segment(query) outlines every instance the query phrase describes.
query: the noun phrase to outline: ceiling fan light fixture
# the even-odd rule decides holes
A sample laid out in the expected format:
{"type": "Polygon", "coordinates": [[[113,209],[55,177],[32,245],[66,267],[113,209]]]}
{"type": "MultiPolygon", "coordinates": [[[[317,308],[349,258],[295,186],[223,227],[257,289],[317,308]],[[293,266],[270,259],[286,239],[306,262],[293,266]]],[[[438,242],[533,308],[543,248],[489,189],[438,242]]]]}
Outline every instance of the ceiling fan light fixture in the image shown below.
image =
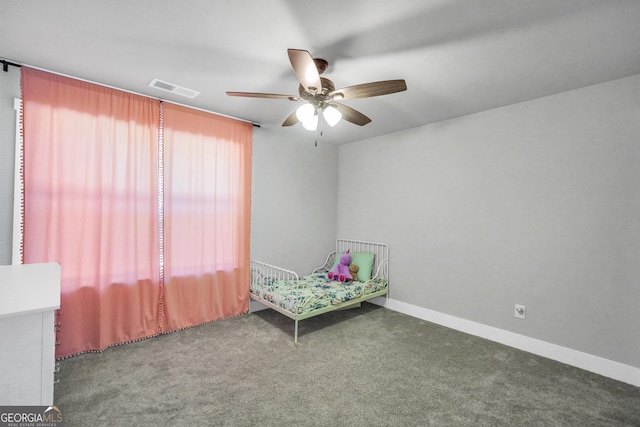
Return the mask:
{"type": "Polygon", "coordinates": [[[316,109],[313,105],[309,103],[306,103],[302,105],[296,110],[296,117],[297,117],[299,121],[303,122],[303,123],[311,118],[316,113],[316,109]]]}
{"type": "Polygon", "coordinates": [[[334,126],[341,120],[342,116],[341,112],[336,108],[330,105],[325,108],[323,112],[323,116],[327,123],[332,127],[334,126]]]}
{"type": "Polygon", "coordinates": [[[306,119],[308,120],[302,121],[302,123],[303,127],[307,130],[311,131],[315,131],[317,128],[318,124],[318,120],[319,118],[317,114],[314,114],[310,117],[306,119]]]}

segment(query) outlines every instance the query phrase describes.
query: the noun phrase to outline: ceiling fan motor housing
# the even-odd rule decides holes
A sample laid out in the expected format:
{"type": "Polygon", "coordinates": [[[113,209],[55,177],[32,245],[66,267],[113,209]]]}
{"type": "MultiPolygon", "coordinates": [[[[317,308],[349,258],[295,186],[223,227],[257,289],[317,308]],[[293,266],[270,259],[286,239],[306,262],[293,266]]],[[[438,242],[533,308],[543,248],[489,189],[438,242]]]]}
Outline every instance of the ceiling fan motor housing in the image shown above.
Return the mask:
{"type": "Polygon", "coordinates": [[[315,94],[313,94],[308,91],[300,84],[299,87],[299,94],[302,99],[311,103],[315,105],[317,108],[322,106],[328,102],[332,100],[332,99],[328,94],[335,91],[335,87],[334,83],[330,80],[321,76],[320,78],[322,86],[322,90],[315,94]]]}

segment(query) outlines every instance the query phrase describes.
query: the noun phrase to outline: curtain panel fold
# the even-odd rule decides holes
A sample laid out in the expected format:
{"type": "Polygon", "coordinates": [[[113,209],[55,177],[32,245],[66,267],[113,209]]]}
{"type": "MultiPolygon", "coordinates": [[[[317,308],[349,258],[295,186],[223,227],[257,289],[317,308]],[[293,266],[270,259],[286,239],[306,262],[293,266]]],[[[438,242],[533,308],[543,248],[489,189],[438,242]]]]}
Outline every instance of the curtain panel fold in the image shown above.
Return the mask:
{"type": "Polygon", "coordinates": [[[252,124],[247,123],[180,106],[164,103],[164,115],[164,319],[163,330],[174,330],[217,319],[248,312],[249,296],[249,251],[252,124]]]}
{"type": "Polygon", "coordinates": [[[248,310],[248,272],[250,185],[251,125],[230,119],[218,120],[218,116],[191,113],[188,109],[165,107],[167,116],[164,180],[170,185],[161,193],[162,147],[160,101],[28,68],[22,67],[24,159],[24,263],[57,262],[62,266],[60,326],[56,358],[89,351],[99,351],[109,346],[242,313],[248,310]],[[163,237],[161,214],[163,210],[168,229],[163,237]],[[162,236],[165,240],[165,254],[160,254],[162,236]],[[166,205],[162,210],[158,202],[164,198],[166,205]]]}
{"type": "Polygon", "coordinates": [[[62,266],[59,343],[55,355],[63,356],[85,351],[102,349],[114,343],[133,340],[158,333],[157,311],[159,292],[157,178],[157,144],[159,124],[159,105],[154,100],[28,68],[22,66],[24,154],[24,263],[57,262],[62,266]]]}

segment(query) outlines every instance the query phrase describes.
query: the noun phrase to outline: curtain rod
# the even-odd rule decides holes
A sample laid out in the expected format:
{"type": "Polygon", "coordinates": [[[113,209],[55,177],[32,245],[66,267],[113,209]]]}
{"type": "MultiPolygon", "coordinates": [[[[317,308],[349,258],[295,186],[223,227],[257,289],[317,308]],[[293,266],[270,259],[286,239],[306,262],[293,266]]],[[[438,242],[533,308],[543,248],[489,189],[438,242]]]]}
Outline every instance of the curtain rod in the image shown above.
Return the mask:
{"type": "Polygon", "coordinates": [[[73,79],[121,91],[165,102],[184,107],[193,109],[212,114],[248,123],[252,124],[255,127],[260,128],[261,125],[252,121],[200,108],[148,95],[139,93],[129,90],[81,78],[46,69],[27,64],[18,64],[0,58],[0,61],[3,65],[3,70],[7,73],[9,65],[19,67],[25,66],[42,71],[73,79]]]}
{"type": "Polygon", "coordinates": [[[2,63],[3,69],[4,72],[8,72],[8,66],[11,65],[9,66],[21,67],[21,65],[19,64],[4,60],[5,59],[0,59],[0,63],[2,63]]]}

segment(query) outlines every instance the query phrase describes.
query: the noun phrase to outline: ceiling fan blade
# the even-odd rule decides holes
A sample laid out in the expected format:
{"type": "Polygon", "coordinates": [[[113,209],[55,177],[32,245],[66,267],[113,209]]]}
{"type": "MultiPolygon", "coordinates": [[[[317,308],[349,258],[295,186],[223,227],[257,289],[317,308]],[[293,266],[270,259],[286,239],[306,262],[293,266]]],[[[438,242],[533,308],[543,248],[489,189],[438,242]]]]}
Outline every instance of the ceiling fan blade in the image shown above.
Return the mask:
{"type": "Polygon", "coordinates": [[[322,90],[322,85],[316,64],[309,52],[305,50],[293,49],[288,49],[288,55],[295,74],[300,83],[309,93],[314,94],[322,90]]]}
{"type": "Polygon", "coordinates": [[[297,101],[301,100],[301,98],[291,95],[276,94],[262,93],[240,92],[226,92],[227,96],[247,97],[260,98],[279,99],[283,99],[293,101],[297,101]]]}
{"type": "Polygon", "coordinates": [[[372,97],[384,95],[403,91],[407,89],[405,80],[400,79],[398,80],[390,80],[374,82],[356,85],[332,91],[327,95],[332,99],[340,100],[343,99],[347,100],[351,99],[372,97]]]}
{"type": "Polygon", "coordinates": [[[289,116],[285,120],[282,125],[282,127],[295,125],[299,121],[296,114],[296,111],[295,111],[289,116]]]}
{"type": "Polygon", "coordinates": [[[350,122],[360,126],[363,126],[371,122],[371,119],[358,111],[354,109],[343,104],[335,103],[331,103],[330,105],[336,108],[342,115],[342,119],[350,122]]]}

